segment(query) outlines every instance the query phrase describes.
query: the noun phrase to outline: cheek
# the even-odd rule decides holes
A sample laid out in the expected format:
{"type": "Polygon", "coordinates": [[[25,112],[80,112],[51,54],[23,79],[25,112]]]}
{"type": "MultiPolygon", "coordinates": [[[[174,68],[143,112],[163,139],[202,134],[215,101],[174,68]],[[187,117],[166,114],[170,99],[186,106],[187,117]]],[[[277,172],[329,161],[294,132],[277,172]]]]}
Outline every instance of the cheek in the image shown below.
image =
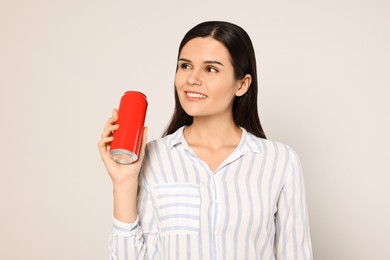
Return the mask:
{"type": "Polygon", "coordinates": [[[180,91],[183,87],[182,79],[176,74],[174,80],[175,93],[176,92],[178,95],[180,101],[181,99],[181,91],[180,91]]]}
{"type": "Polygon", "coordinates": [[[182,87],[182,86],[185,82],[185,80],[183,76],[183,74],[178,72],[178,73],[175,74],[175,78],[174,80],[176,88],[178,88],[182,87]]]}

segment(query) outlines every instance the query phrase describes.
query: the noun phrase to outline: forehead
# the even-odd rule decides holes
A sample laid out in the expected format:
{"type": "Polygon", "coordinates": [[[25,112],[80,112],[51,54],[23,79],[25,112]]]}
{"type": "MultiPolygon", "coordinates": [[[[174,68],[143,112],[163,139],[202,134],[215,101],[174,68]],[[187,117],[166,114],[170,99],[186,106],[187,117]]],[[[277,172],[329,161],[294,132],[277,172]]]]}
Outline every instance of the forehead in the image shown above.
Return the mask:
{"type": "Polygon", "coordinates": [[[210,37],[201,38],[203,37],[199,37],[192,39],[185,44],[182,49],[179,58],[186,58],[192,61],[203,60],[217,60],[222,62],[226,62],[231,60],[229,51],[227,49],[222,43],[210,37]]]}

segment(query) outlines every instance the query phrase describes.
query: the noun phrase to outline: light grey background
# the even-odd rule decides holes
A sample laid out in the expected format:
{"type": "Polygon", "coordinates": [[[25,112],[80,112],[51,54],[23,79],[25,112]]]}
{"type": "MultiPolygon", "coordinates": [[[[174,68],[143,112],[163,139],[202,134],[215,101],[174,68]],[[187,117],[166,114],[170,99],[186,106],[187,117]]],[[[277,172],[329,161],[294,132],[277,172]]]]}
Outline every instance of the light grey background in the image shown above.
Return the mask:
{"type": "Polygon", "coordinates": [[[364,0],[312,1],[213,1],[153,1],[94,0],[76,1],[40,0],[34,1],[0,0],[0,136],[1,140],[0,225],[0,259],[95,259],[108,259],[108,237],[111,230],[112,204],[112,187],[98,153],[97,144],[106,120],[124,92],[130,89],[143,91],[149,98],[147,121],[150,141],[160,136],[173,111],[173,81],[178,44],[186,31],[203,20],[227,20],[241,25],[252,37],[258,60],[260,92],[259,99],[261,121],[268,137],[291,145],[300,155],[304,171],[314,253],[316,260],[340,260],[388,259],[390,204],[389,132],[390,92],[390,37],[389,2],[364,0]]]}

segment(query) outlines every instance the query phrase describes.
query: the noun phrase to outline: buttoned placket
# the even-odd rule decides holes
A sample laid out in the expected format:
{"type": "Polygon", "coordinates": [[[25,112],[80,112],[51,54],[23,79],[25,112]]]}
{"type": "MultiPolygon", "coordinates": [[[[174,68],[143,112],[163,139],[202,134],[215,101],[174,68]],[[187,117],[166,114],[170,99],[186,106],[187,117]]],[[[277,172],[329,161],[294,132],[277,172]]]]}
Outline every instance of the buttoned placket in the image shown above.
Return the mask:
{"type": "Polygon", "coordinates": [[[238,149],[231,154],[217,169],[214,173],[211,171],[210,167],[193,152],[191,148],[187,147],[186,151],[188,155],[205,169],[208,175],[208,189],[210,190],[211,194],[212,201],[210,201],[211,205],[211,217],[213,222],[211,223],[212,243],[212,253],[211,259],[218,260],[221,254],[218,254],[219,248],[217,248],[220,244],[217,240],[221,239],[220,234],[220,223],[221,209],[220,200],[223,196],[222,194],[223,190],[221,177],[223,176],[225,168],[231,163],[243,156],[247,155],[247,150],[242,150],[238,149]]]}
{"type": "Polygon", "coordinates": [[[219,249],[216,247],[219,245],[218,240],[221,239],[220,234],[220,224],[221,208],[220,201],[223,196],[222,194],[223,190],[221,177],[223,176],[226,167],[231,163],[243,156],[247,155],[248,151],[246,149],[242,149],[242,143],[225,159],[215,172],[211,170],[207,163],[200,159],[189,146],[182,135],[182,142],[184,146],[185,151],[189,157],[193,160],[195,160],[197,165],[201,165],[206,171],[208,175],[208,189],[210,190],[211,194],[212,201],[210,201],[211,205],[211,217],[212,221],[211,225],[212,245],[212,254],[211,259],[216,260],[220,258],[222,254],[218,254],[219,249]]]}
{"type": "Polygon", "coordinates": [[[211,206],[210,212],[212,221],[211,225],[212,245],[211,244],[212,250],[212,254],[211,259],[213,260],[217,260],[217,255],[218,257],[217,251],[216,244],[217,246],[217,241],[215,241],[219,238],[218,225],[218,213],[219,209],[217,201],[217,195],[215,181],[215,177],[216,173],[213,173],[208,165],[202,160],[193,152],[191,148],[187,147],[186,148],[186,152],[190,157],[193,160],[195,160],[195,163],[202,166],[206,171],[208,175],[207,177],[208,179],[207,184],[208,182],[208,189],[211,193],[211,195],[212,201],[209,202],[211,206]]]}
{"type": "Polygon", "coordinates": [[[214,216],[213,231],[213,238],[215,257],[214,259],[218,259],[221,254],[220,252],[220,248],[217,247],[221,244],[217,241],[221,239],[220,234],[220,224],[221,208],[220,201],[222,189],[221,184],[221,174],[217,171],[216,173],[212,174],[212,180],[211,184],[214,192],[213,201],[214,216]]]}

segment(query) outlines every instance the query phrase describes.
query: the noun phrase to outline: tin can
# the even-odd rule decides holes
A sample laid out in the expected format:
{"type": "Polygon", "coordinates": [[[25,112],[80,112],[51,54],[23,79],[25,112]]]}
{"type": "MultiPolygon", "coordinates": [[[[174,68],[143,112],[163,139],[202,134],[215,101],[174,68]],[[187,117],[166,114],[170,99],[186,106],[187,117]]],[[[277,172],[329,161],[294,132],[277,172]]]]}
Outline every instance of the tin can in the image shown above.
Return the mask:
{"type": "Polygon", "coordinates": [[[120,127],[113,133],[113,140],[110,146],[110,155],[115,161],[121,164],[130,164],[134,162],[138,159],[141,142],[148,103],[146,97],[143,93],[136,91],[128,91],[122,96],[118,111],[118,118],[117,123],[120,127]]]}

